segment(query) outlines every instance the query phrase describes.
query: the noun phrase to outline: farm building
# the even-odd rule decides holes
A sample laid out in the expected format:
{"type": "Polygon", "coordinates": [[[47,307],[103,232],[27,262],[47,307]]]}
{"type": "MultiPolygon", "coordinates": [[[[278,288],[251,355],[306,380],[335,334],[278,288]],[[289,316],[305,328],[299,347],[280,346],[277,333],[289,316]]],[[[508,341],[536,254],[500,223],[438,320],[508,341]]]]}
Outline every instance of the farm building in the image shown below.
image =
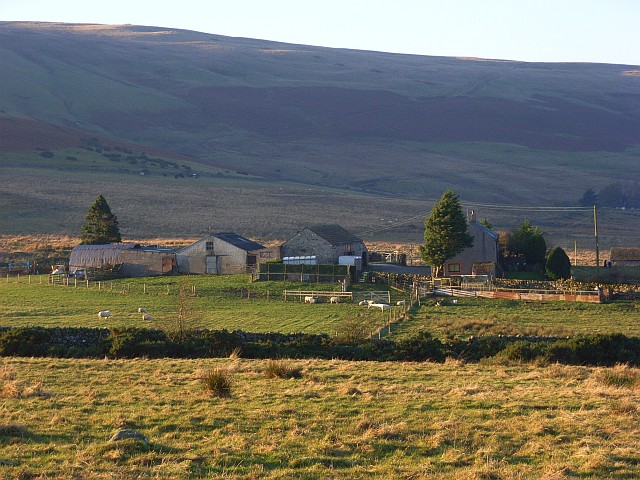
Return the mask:
{"type": "Polygon", "coordinates": [[[281,246],[282,256],[287,257],[315,256],[318,264],[340,264],[340,257],[362,257],[363,266],[366,266],[367,258],[367,249],[362,240],[339,225],[331,224],[327,225],[316,225],[305,228],[298,232],[281,246]]]}
{"type": "Polygon", "coordinates": [[[444,269],[445,276],[466,275],[486,275],[495,276],[499,258],[499,235],[495,232],[473,219],[468,224],[468,233],[473,236],[473,246],[464,250],[464,251],[445,262],[444,269]]]}
{"type": "Polygon", "coordinates": [[[161,275],[174,273],[176,269],[176,256],[173,250],[165,248],[147,247],[131,243],[122,243],[120,244],[88,245],[78,245],[72,249],[69,264],[70,270],[92,268],[119,267],[119,272],[124,276],[133,277],[161,275]]]}
{"type": "Polygon", "coordinates": [[[612,247],[610,253],[609,259],[612,266],[640,266],[640,247],[612,247]]]}
{"type": "Polygon", "coordinates": [[[235,233],[217,233],[205,237],[191,245],[179,250],[177,254],[178,272],[189,274],[224,274],[247,273],[255,271],[258,264],[280,258],[278,248],[268,248],[258,243],[243,237],[235,233]]]}

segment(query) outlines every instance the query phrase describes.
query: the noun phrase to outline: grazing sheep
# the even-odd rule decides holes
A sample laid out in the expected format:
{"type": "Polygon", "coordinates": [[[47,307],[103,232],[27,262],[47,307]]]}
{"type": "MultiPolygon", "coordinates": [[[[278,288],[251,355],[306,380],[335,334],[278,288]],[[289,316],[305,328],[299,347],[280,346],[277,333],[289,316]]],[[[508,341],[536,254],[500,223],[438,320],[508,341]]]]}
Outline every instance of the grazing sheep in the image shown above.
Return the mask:
{"type": "Polygon", "coordinates": [[[368,306],[368,308],[374,307],[375,308],[380,308],[381,310],[382,311],[387,310],[391,308],[391,306],[387,304],[377,303],[370,303],[368,306]]]}
{"type": "Polygon", "coordinates": [[[142,307],[141,307],[139,308],[138,309],[138,313],[147,313],[147,312],[146,308],[142,307]]]}
{"type": "Polygon", "coordinates": [[[333,304],[338,304],[339,302],[339,297],[333,296],[331,297],[330,298],[330,303],[333,304]]]}
{"type": "Polygon", "coordinates": [[[106,310],[102,311],[99,311],[98,314],[98,318],[107,318],[111,316],[111,314],[110,310],[106,310]]]}
{"type": "Polygon", "coordinates": [[[306,303],[313,304],[317,303],[317,297],[310,296],[306,296],[304,299],[305,304],[306,303]]]}
{"type": "Polygon", "coordinates": [[[401,301],[397,301],[396,305],[398,306],[402,306],[406,305],[406,300],[399,300],[401,301]]]}
{"type": "Polygon", "coordinates": [[[363,300],[358,303],[359,306],[365,306],[369,305],[368,301],[364,300],[363,300]]]}
{"type": "Polygon", "coordinates": [[[143,313],[142,318],[142,320],[147,321],[153,321],[153,319],[151,315],[147,313],[143,313]]]}

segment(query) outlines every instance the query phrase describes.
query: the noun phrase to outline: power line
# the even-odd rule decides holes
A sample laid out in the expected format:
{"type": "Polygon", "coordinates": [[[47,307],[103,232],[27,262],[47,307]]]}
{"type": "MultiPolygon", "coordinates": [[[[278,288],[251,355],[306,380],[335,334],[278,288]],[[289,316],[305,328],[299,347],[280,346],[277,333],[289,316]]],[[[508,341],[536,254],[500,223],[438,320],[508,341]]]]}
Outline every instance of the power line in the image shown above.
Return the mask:
{"type": "Polygon", "coordinates": [[[462,207],[463,206],[478,208],[495,209],[514,211],[535,211],[568,212],[572,212],[593,211],[593,207],[564,207],[542,206],[522,206],[498,204],[485,204],[465,202],[461,202],[462,207]]]}
{"type": "MultiPolygon", "coordinates": [[[[492,210],[517,211],[557,212],[589,212],[593,211],[593,207],[564,207],[542,206],[523,206],[499,204],[486,204],[466,202],[461,202],[461,206],[465,207],[480,208],[492,210]]],[[[430,210],[424,212],[397,222],[381,227],[357,233],[358,236],[364,236],[395,228],[425,217],[432,211],[430,210]]]]}

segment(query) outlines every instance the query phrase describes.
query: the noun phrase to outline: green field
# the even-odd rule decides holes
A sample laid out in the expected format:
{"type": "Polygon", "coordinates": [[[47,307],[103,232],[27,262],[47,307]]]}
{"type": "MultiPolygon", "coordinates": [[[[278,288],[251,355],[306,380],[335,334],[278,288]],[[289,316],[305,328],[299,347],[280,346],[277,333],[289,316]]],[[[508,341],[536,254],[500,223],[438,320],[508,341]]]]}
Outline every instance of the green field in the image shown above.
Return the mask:
{"type": "Polygon", "coordinates": [[[238,359],[208,360],[88,360],[1,358],[0,363],[0,479],[224,478],[233,479],[403,478],[408,479],[627,479],[640,477],[637,449],[640,437],[637,425],[640,371],[628,367],[592,368],[554,365],[547,367],[446,364],[321,361],[287,361],[289,366],[302,369],[302,378],[268,378],[263,374],[269,362],[238,359]],[[202,376],[216,367],[225,370],[232,380],[231,395],[221,399],[204,390],[202,376]],[[111,435],[122,428],[135,429],[150,439],[148,445],[136,440],[109,442],[111,435]]]}
{"type": "MultiPolygon", "coordinates": [[[[353,303],[308,305],[297,301],[283,302],[283,290],[338,290],[337,285],[270,282],[251,282],[247,275],[218,276],[158,277],[114,280],[102,283],[100,290],[97,283],[91,282],[88,289],[83,281],[69,287],[48,285],[46,275],[18,279],[14,277],[0,280],[0,326],[67,326],[74,327],[153,326],[164,329],[176,321],[181,304],[187,309],[189,324],[195,328],[242,330],[251,332],[314,333],[333,333],[345,323],[355,321],[366,326],[368,331],[374,331],[389,321],[389,314],[361,307],[353,303]],[[155,320],[151,323],[143,322],[137,309],[144,306],[155,320]],[[108,319],[98,319],[97,312],[101,310],[110,310],[113,315],[108,319]],[[181,302],[179,293],[181,284],[187,294],[181,302]]],[[[437,305],[435,299],[428,299],[410,309],[406,319],[393,325],[391,334],[395,337],[408,336],[425,329],[442,339],[483,335],[525,335],[566,337],[581,334],[600,334],[617,333],[640,337],[640,304],[632,301],[617,301],[606,304],[562,302],[524,302],[475,298],[458,298],[455,303],[449,298],[437,305]]],[[[381,290],[381,284],[356,284],[355,290],[381,290]]],[[[409,297],[401,291],[393,291],[392,302],[409,297]]]]}
{"type": "Polygon", "coordinates": [[[48,275],[32,276],[30,285],[27,278],[0,281],[0,326],[41,326],[100,327],[127,326],[164,328],[176,321],[181,303],[180,289],[183,284],[186,294],[182,303],[186,309],[190,326],[194,328],[241,330],[252,332],[278,332],[333,333],[342,323],[356,319],[374,330],[381,326],[389,316],[377,310],[364,308],[353,304],[333,304],[323,303],[308,305],[295,300],[284,302],[282,290],[339,290],[337,285],[272,282],[250,282],[250,277],[245,275],[221,276],[159,277],[106,281],[99,290],[97,283],[91,282],[88,289],[85,283],[79,281],[78,288],[47,284],[48,275]],[[143,322],[137,309],[144,306],[153,318],[153,322],[143,322]],[[110,310],[113,316],[108,319],[99,319],[97,313],[101,310],[110,310]]]}

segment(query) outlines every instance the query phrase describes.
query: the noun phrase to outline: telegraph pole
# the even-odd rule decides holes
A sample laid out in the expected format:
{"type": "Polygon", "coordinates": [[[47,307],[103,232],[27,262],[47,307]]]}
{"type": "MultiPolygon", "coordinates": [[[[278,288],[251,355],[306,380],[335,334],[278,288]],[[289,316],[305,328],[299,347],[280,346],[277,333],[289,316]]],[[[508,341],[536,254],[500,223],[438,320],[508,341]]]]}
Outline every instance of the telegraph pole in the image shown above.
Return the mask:
{"type": "Polygon", "coordinates": [[[597,207],[595,204],[593,208],[594,216],[594,234],[595,238],[596,258],[596,264],[597,270],[596,270],[599,276],[599,269],[600,265],[599,256],[598,233],[597,226],[597,207]]]}

